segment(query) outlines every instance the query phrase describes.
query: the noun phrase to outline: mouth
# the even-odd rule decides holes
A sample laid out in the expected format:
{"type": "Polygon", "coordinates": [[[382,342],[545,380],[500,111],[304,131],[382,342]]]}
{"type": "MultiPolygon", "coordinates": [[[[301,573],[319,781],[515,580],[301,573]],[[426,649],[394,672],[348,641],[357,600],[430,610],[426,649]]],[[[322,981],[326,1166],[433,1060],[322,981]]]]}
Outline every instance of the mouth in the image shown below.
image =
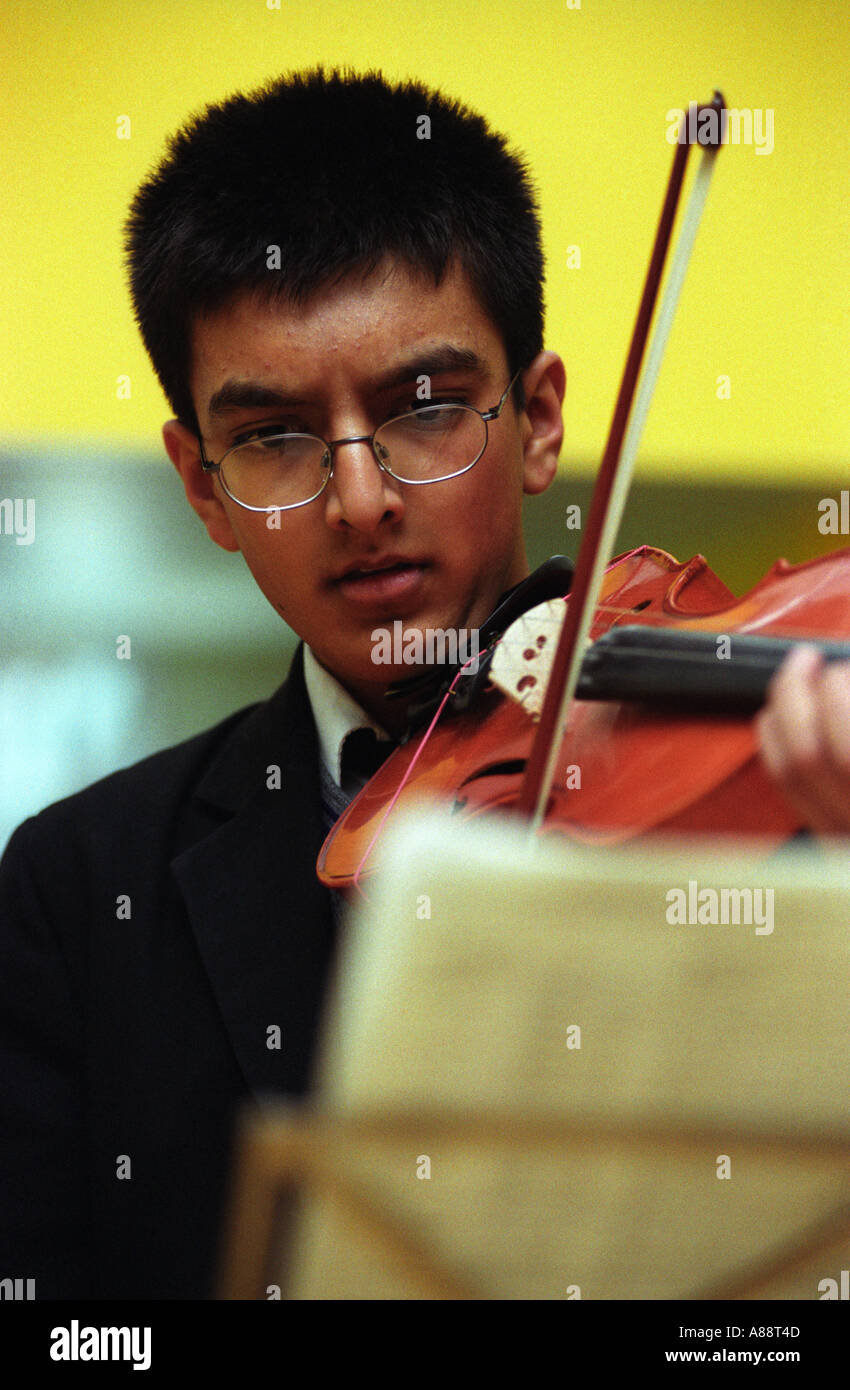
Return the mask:
{"type": "Polygon", "coordinates": [[[407,560],[378,562],[374,565],[349,569],[332,583],[343,596],[355,602],[372,603],[387,599],[397,599],[414,594],[421,584],[428,566],[425,562],[407,560]]]}

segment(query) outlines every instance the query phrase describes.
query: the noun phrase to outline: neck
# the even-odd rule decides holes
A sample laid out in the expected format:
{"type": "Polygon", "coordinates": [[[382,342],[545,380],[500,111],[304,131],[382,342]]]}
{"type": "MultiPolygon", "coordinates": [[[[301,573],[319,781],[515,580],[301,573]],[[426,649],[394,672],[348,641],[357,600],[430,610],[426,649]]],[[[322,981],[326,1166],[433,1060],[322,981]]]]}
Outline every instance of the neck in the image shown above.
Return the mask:
{"type": "Polygon", "coordinates": [[[383,695],[383,687],[376,689],[376,686],[347,681],[344,686],[373,720],[377,723],[394,739],[399,739],[408,728],[408,701],[401,698],[389,700],[383,695]]]}

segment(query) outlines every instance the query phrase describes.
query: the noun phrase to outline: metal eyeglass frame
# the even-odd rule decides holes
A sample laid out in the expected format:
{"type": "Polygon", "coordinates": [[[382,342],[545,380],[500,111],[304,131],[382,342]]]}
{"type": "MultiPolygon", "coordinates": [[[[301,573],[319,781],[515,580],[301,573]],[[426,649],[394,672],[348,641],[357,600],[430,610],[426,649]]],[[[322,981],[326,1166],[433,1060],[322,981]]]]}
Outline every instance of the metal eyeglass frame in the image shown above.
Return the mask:
{"type": "MultiPolygon", "coordinates": [[[[485,423],[485,437],[483,446],[471,463],[452,473],[435,478],[412,480],[399,478],[379,455],[375,443],[375,436],[382,429],[400,419],[434,407],[425,402],[416,410],[404,412],[385,421],[370,435],[343,438],[333,441],[326,441],[321,436],[297,432],[287,437],[316,439],[324,446],[326,455],[330,455],[330,464],[325,478],[317,492],[302,502],[277,506],[260,507],[245,503],[231,493],[221,472],[222,467],[229,455],[250,441],[244,439],[226,451],[217,463],[207,459],[204,453],[202,436],[198,434],[201,464],[204,472],[218,474],[221,485],[226,493],[237,505],[254,512],[268,513],[295,509],[316,500],[326,488],[333,475],[335,459],[334,450],[341,445],[351,443],[368,443],[379,468],[394,480],[414,486],[430,484],[459,476],[473,468],[486,450],[489,440],[488,422],[499,417],[510,392],[523,369],[521,367],[513,376],[496,406],[484,412],[463,403],[449,403],[478,415],[485,423]]],[[[262,437],[269,439],[277,437],[273,433],[262,437]]]]}

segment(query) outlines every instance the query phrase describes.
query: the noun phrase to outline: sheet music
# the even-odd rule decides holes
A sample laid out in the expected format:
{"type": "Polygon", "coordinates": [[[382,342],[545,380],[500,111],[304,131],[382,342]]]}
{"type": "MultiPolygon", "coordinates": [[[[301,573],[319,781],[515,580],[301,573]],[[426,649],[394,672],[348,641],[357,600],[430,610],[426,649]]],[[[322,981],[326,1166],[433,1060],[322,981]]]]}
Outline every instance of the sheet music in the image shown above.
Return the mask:
{"type": "MultiPolygon", "coordinates": [[[[839,853],[772,856],[741,850],[574,851],[543,843],[530,856],[525,838],[511,828],[424,818],[401,830],[390,860],[395,864],[350,919],[323,1061],[322,1105],[348,1118],[380,1111],[422,1113],[401,1141],[348,1144],[340,1152],[341,1172],[397,1218],[444,1265],[485,1296],[517,1298],[688,1298],[735,1277],[850,1204],[850,1056],[847,1046],[850,898],[847,860],[839,853]],[[471,1144],[429,1129],[428,1114],[466,1118],[496,1114],[568,1121],[577,1134],[550,1145],[471,1144]],[[678,923],[675,903],[710,914],[723,889],[762,889],[762,917],[748,921],[678,923]]],[[[419,1297],[401,1273],[380,1267],[328,1205],[313,1203],[305,1216],[293,1297],[419,1297]]],[[[818,1281],[846,1265],[850,1239],[762,1289],[756,1296],[818,1298],[818,1281]]]]}

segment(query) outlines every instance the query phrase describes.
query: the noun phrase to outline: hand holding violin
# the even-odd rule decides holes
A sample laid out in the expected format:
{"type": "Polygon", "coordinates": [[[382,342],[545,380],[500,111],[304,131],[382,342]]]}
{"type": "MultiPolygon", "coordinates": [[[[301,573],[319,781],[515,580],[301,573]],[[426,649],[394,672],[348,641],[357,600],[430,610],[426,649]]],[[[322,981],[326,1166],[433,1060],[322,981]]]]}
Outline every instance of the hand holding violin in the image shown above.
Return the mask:
{"type": "Polygon", "coordinates": [[[793,649],[769,684],[767,701],[756,721],[762,758],[773,779],[807,825],[819,835],[850,834],[850,663],[826,664],[817,648],[800,646],[793,649]]]}

